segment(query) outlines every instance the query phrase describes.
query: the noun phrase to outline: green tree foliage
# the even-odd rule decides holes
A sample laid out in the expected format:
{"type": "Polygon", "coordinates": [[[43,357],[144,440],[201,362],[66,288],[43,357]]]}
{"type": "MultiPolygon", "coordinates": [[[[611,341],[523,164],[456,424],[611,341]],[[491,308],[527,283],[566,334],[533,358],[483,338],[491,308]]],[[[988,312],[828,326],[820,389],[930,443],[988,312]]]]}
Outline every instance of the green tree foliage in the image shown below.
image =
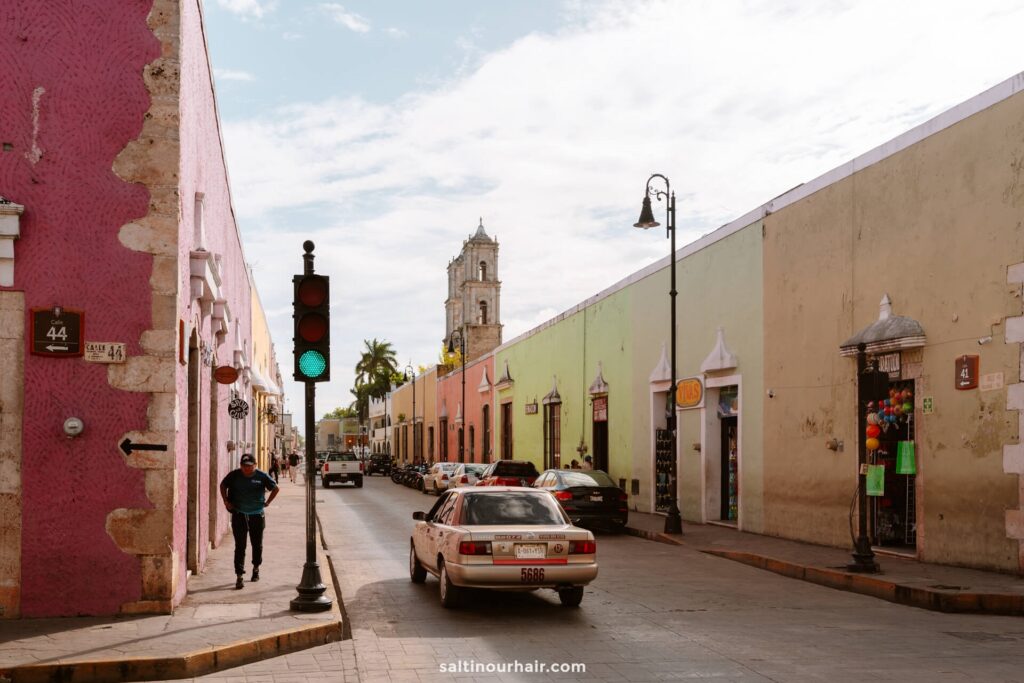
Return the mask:
{"type": "Polygon", "coordinates": [[[355,368],[355,385],[350,391],[356,399],[350,406],[354,413],[364,420],[367,415],[370,398],[383,398],[389,390],[398,372],[396,354],[390,342],[374,340],[364,340],[365,347],[360,359],[355,368]]]}
{"type": "Polygon", "coordinates": [[[350,407],[338,407],[323,416],[323,419],[340,419],[350,417],[356,417],[358,414],[350,407]]]}

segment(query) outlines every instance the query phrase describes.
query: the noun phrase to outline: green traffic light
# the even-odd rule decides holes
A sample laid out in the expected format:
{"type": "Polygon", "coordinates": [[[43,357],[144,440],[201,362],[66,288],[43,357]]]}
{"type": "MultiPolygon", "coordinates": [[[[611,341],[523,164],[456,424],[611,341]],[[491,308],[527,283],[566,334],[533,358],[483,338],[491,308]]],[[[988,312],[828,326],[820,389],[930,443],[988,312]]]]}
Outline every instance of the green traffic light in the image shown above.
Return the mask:
{"type": "Polygon", "coordinates": [[[299,357],[299,369],[302,374],[309,378],[314,378],[318,377],[324,373],[326,369],[326,361],[322,353],[316,350],[307,350],[299,357]]]}

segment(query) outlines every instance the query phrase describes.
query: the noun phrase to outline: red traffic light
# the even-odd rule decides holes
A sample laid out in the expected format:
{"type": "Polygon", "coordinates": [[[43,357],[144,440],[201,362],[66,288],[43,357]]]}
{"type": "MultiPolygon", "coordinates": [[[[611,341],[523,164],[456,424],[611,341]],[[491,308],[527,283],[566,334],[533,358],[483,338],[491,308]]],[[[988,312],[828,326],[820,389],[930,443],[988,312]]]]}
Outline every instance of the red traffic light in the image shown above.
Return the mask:
{"type": "MultiPolygon", "coordinates": [[[[302,279],[298,286],[296,294],[298,299],[304,306],[312,308],[320,306],[324,302],[327,297],[328,291],[328,286],[326,278],[317,276],[307,276],[302,279]]],[[[324,323],[326,329],[326,321],[324,323]]]]}

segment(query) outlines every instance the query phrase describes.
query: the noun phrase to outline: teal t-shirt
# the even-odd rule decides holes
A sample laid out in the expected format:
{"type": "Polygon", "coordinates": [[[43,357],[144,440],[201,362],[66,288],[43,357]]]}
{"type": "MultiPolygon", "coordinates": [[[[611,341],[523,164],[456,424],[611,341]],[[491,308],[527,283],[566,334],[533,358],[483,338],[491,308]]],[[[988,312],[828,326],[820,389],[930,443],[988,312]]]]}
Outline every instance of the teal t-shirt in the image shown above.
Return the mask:
{"type": "Polygon", "coordinates": [[[235,511],[247,514],[262,514],[265,506],[265,493],[278,487],[271,477],[261,470],[256,469],[251,477],[246,477],[239,468],[228,473],[221,482],[221,488],[228,487],[228,499],[235,511]]]}

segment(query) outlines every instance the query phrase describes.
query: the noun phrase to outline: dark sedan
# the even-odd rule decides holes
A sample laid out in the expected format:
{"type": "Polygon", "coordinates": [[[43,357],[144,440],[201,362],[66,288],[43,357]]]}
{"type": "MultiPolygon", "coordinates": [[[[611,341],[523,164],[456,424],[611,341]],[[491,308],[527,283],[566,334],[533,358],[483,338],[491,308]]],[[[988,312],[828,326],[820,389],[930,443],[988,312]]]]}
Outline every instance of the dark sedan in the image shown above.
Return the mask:
{"type": "Polygon", "coordinates": [[[535,488],[543,489],[552,493],[574,524],[583,527],[604,528],[619,532],[624,531],[628,517],[628,496],[605,472],[598,470],[582,470],[550,469],[540,474],[534,484],[535,488]]]}

